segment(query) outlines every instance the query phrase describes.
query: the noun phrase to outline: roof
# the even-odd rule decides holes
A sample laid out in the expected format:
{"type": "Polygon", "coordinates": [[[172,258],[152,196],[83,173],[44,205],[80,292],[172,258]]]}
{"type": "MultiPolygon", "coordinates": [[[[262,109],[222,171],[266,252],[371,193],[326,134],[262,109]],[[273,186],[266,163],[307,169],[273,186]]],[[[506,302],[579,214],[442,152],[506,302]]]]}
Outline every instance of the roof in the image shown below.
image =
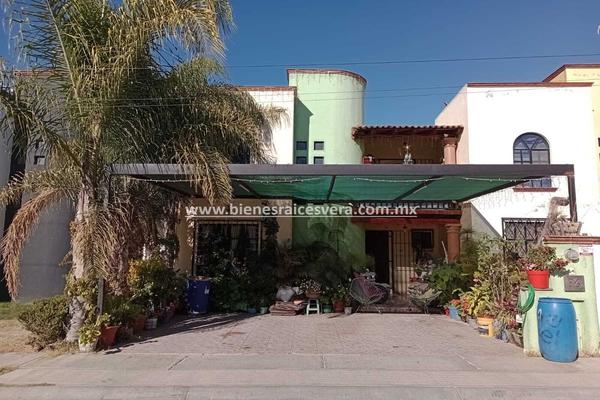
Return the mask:
{"type": "MultiPolygon", "coordinates": [[[[276,164],[229,164],[229,170],[235,198],[273,199],[291,199],[302,202],[323,202],[342,203],[356,201],[379,202],[402,201],[464,201],[519,184],[527,180],[549,176],[574,175],[573,165],[505,165],[389,164],[326,165],[276,164]]],[[[190,166],[174,164],[115,164],[110,167],[111,174],[128,176],[150,182],[187,196],[201,197],[189,180],[187,173],[193,170],[190,166]]]]}
{"type": "Polygon", "coordinates": [[[571,68],[572,69],[585,69],[600,68],[600,64],[564,64],[544,79],[544,82],[549,82],[553,80],[554,78],[567,69],[571,68]]]}
{"type": "Polygon", "coordinates": [[[593,85],[593,82],[480,82],[470,82],[472,83],[467,83],[466,87],[546,87],[550,88],[555,87],[588,87],[593,85]]]}
{"type": "Polygon", "coordinates": [[[287,69],[288,80],[289,79],[289,75],[294,73],[297,74],[336,74],[348,76],[353,78],[361,82],[365,87],[367,83],[366,78],[359,74],[352,71],[337,69],[287,69]]]}
{"type": "Polygon", "coordinates": [[[401,125],[399,126],[388,125],[384,126],[357,126],[352,129],[352,135],[354,139],[371,136],[384,136],[407,135],[425,135],[447,137],[459,137],[463,130],[463,126],[457,125],[401,125]]]}
{"type": "Polygon", "coordinates": [[[297,87],[293,86],[279,85],[280,86],[258,85],[250,85],[248,86],[237,86],[240,90],[253,91],[291,91],[295,92],[297,87]]]}

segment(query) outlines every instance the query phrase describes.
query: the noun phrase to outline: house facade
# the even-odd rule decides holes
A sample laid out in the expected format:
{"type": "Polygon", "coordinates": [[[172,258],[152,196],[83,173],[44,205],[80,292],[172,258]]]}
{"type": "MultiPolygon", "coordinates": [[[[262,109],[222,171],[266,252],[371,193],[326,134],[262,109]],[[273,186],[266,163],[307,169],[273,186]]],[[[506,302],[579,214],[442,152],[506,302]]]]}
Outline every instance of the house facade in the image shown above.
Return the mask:
{"type": "MultiPolygon", "coordinates": [[[[373,126],[364,124],[364,96],[367,80],[354,72],[338,70],[293,69],[288,71],[288,85],[242,87],[262,106],[279,108],[284,114],[271,128],[268,146],[272,161],[279,166],[341,166],[361,166],[363,173],[351,176],[323,175],[309,176],[295,175],[264,182],[260,176],[233,180],[235,195],[233,206],[310,206],[316,208],[351,207],[352,215],[337,218],[277,216],[279,244],[302,246],[318,240],[312,227],[317,224],[329,224],[339,232],[344,251],[356,258],[371,256],[378,281],[390,284],[396,294],[404,295],[415,272],[415,265],[431,260],[456,259],[460,252],[460,233],[469,230],[533,242],[538,235],[552,197],[573,195],[576,189],[578,205],[574,210],[565,209],[566,217],[573,210],[584,223],[582,232],[595,235],[600,226],[597,213],[599,186],[597,128],[595,124],[593,84],[585,82],[493,83],[466,84],[430,126],[373,126]],[[364,173],[370,166],[364,164],[422,166],[428,171],[436,171],[436,166],[487,164],[497,166],[515,164],[526,166],[552,164],[574,164],[577,177],[573,187],[566,177],[536,176],[532,180],[481,174],[469,179],[445,167],[441,175],[396,176],[364,173]],[[416,211],[411,215],[398,215],[389,211],[399,206],[416,211]],[[365,206],[378,207],[375,213],[361,215],[354,211],[365,206]],[[273,187],[281,189],[279,195],[274,195],[273,187]],[[325,194],[314,197],[315,190],[325,194]]],[[[192,205],[183,208],[177,229],[180,247],[176,266],[183,272],[195,274],[210,246],[207,233],[218,231],[228,236],[232,250],[242,239],[250,251],[259,251],[265,233],[264,218],[196,212],[198,207],[209,206],[206,201],[191,193],[192,205]]],[[[63,291],[65,269],[57,267],[69,248],[68,222],[72,214],[66,205],[64,209],[45,215],[24,253],[21,300],[42,297],[63,291]]],[[[5,181],[20,168],[43,168],[43,158],[33,151],[24,162],[0,158],[0,179],[5,181]]],[[[14,210],[7,209],[3,214],[6,227],[14,210]]]]}
{"type": "MultiPolygon", "coordinates": [[[[457,147],[457,163],[462,164],[574,164],[576,173],[577,209],[579,220],[583,222],[582,233],[593,235],[600,234],[598,207],[599,202],[598,145],[594,118],[593,85],[586,82],[541,82],[537,83],[469,83],[462,88],[436,119],[436,124],[460,124],[465,128],[457,147]]],[[[548,206],[552,197],[568,197],[566,179],[557,177],[533,181],[486,196],[475,199],[464,205],[462,223],[464,229],[526,241],[526,245],[536,241],[548,212],[548,206]]],[[[569,217],[569,211],[565,209],[563,214],[569,217]]]]}

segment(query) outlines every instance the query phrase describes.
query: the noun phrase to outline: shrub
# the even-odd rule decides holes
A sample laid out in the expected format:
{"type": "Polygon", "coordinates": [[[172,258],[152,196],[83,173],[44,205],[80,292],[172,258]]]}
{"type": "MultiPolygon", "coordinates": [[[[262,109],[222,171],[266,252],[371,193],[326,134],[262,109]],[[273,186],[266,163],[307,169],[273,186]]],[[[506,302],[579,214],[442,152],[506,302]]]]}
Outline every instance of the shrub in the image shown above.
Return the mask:
{"type": "Polygon", "coordinates": [[[144,309],[139,305],[134,303],[128,298],[124,296],[109,296],[106,302],[105,311],[110,317],[110,322],[114,324],[126,324],[142,313],[144,309]]]}
{"type": "Polygon", "coordinates": [[[157,257],[154,257],[147,260],[132,260],[130,263],[130,269],[128,277],[128,282],[133,295],[133,300],[138,304],[144,306],[163,307],[180,298],[184,292],[186,283],[185,279],[175,271],[164,264],[163,260],[157,257]]]}
{"type": "Polygon", "coordinates": [[[31,332],[30,342],[36,349],[41,349],[64,339],[66,334],[68,313],[68,303],[66,297],[62,295],[36,301],[29,307],[19,315],[18,319],[27,331],[31,332]]]}

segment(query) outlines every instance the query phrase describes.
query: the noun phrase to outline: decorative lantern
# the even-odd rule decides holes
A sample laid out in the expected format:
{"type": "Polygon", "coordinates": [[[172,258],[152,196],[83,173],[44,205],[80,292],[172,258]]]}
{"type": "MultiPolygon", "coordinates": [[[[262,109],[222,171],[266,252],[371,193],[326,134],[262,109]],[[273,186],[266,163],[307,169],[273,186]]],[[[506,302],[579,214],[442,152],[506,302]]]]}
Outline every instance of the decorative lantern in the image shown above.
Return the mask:
{"type": "Polygon", "coordinates": [[[362,163],[365,164],[374,164],[375,162],[375,157],[369,154],[364,154],[362,158],[362,163]]]}

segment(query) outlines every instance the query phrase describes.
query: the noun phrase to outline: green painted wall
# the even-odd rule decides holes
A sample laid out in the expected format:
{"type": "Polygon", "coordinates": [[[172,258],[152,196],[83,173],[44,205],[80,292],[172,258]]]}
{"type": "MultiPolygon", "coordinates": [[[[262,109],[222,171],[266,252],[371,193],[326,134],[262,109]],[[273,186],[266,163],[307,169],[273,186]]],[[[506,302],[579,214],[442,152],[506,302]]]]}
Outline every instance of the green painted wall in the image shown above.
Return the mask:
{"type": "Polygon", "coordinates": [[[366,81],[360,77],[345,71],[323,71],[317,72],[313,70],[289,70],[288,75],[288,82],[290,86],[295,86],[297,91],[294,118],[294,141],[307,141],[307,151],[295,151],[295,156],[308,156],[308,164],[312,164],[314,156],[323,156],[326,164],[356,164],[361,163],[362,151],[359,145],[352,138],[351,134],[353,126],[363,125],[364,102],[363,98],[366,81]],[[324,150],[314,150],[314,141],[324,141],[324,150]]]}
{"type": "MultiPolygon", "coordinates": [[[[538,338],[537,309],[538,299],[542,297],[550,297],[567,298],[572,300],[576,312],[578,323],[579,349],[580,355],[596,355],[600,354],[599,348],[600,338],[596,300],[596,294],[593,255],[580,255],[579,261],[575,263],[570,263],[567,268],[575,275],[583,275],[585,280],[585,292],[565,292],[563,277],[550,276],[550,290],[536,290],[536,298],[534,306],[528,311],[523,331],[524,350],[527,355],[540,356],[538,338]]],[[[579,244],[548,244],[557,249],[557,255],[562,257],[568,248],[579,250],[579,244]]]]}
{"type": "MultiPolygon", "coordinates": [[[[308,164],[313,164],[314,157],[324,157],[324,164],[358,164],[362,162],[362,150],[351,136],[352,128],[363,124],[364,102],[363,98],[366,81],[358,75],[344,71],[289,70],[288,75],[288,85],[296,87],[297,95],[294,116],[294,160],[299,156],[306,156],[308,164]],[[297,150],[295,145],[297,141],[307,141],[307,150],[297,150]],[[314,150],[314,141],[324,141],[324,150],[314,150]]],[[[365,257],[365,234],[362,228],[351,223],[348,219],[343,236],[343,242],[339,248],[344,252],[348,252],[351,257],[365,257]]],[[[309,228],[312,221],[324,221],[328,223],[328,218],[293,218],[293,244],[297,246],[307,245],[317,240],[309,228]]]]}

